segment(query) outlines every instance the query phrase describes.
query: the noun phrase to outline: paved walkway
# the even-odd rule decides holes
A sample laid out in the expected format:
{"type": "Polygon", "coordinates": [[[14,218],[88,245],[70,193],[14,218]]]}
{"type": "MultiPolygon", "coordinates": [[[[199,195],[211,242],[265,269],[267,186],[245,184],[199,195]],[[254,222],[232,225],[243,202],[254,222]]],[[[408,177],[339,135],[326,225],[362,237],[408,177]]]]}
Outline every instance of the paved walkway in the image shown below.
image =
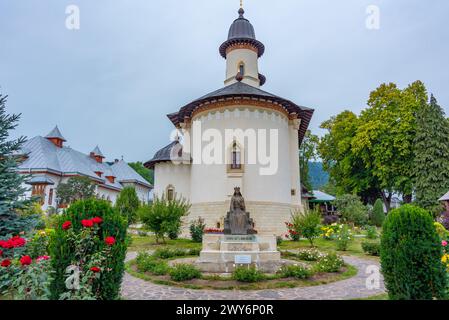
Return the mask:
{"type": "MultiPolygon", "coordinates": [[[[379,263],[374,260],[366,259],[352,256],[348,256],[343,259],[358,269],[358,274],[352,278],[324,285],[319,286],[285,289],[250,291],[246,291],[234,290],[230,291],[210,290],[196,290],[157,285],[134,277],[125,272],[125,274],[122,286],[122,295],[125,299],[132,300],[342,300],[368,297],[381,294],[385,292],[383,281],[381,277],[379,289],[368,289],[366,284],[369,274],[366,273],[369,266],[374,266],[379,267],[379,263]]],[[[129,253],[126,260],[130,260],[136,258],[136,253],[129,253]]]]}

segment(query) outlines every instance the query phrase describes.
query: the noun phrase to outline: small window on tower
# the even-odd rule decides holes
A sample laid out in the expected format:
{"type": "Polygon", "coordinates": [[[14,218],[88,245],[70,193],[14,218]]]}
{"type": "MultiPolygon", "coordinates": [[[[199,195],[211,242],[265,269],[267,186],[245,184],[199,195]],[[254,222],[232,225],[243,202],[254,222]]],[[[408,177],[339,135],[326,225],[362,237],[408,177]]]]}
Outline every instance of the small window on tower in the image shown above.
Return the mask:
{"type": "Polygon", "coordinates": [[[241,161],[241,154],[240,150],[237,145],[238,144],[234,142],[232,150],[232,160],[231,169],[236,170],[238,170],[242,168],[241,161]]]}
{"type": "Polygon", "coordinates": [[[241,76],[244,76],[245,74],[245,66],[243,62],[241,64],[240,62],[239,68],[239,72],[241,76]]]}

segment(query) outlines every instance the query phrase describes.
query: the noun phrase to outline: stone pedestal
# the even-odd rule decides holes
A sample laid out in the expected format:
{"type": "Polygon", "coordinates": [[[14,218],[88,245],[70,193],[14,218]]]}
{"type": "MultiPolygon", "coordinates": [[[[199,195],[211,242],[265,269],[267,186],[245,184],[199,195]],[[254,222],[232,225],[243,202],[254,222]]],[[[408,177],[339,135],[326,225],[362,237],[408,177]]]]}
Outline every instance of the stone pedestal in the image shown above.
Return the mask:
{"type": "Polygon", "coordinates": [[[248,236],[230,235],[223,235],[205,234],[203,237],[203,249],[196,263],[197,267],[203,272],[218,273],[225,273],[232,272],[237,266],[244,265],[246,266],[251,265],[264,272],[269,273],[275,273],[281,266],[281,257],[280,253],[277,249],[276,236],[271,236],[249,235],[248,236]]]}

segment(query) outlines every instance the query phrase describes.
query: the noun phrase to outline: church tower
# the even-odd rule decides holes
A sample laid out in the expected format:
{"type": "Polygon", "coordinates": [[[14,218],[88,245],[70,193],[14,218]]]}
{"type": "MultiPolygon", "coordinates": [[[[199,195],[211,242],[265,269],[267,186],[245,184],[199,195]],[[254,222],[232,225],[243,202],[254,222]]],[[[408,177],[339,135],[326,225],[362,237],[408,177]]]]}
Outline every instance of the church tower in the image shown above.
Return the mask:
{"type": "Polygon", "coordinates": [[[228,39],[221,45],[219,50],[222,57],[226,59],[226,77],[224,82],[225,86],[241,81],[249,85],[256,87],[262,86],[265,82],[265,76],[259,73],[258,60],[264,53],[265,48],[262,42],[257,41],[254,28],[250,22],[244,16],[245,10],[241,7],[238,12],[239,16],[232,24],[229,30],[228,39]]]}
{"type": "MultiPolygon", "coordinates": [[[[187,221],[194,221],[201,217],[209,228],[224,228],[224,217],[228,211],[235,188],[240,188],[248,211],[253,219],[259,235],[281,235],[286,232],[284,222],[289,220],[292,210],[302,210],[301,189],[298,151],[306,132],[314,111],[284,98],[260,89],[265,82],[265,78],[259,71],[258,62],[266,47],[257,39],[253,26],[245,16],[245,12],[241,6],[238,12],[238,18],[234,20],[230,27],[227,40],[220,46],[219,53],[226,61],[226,74],[224,86],[182,106],[177,111],[167,116],[176,128],[184,133],[182,143],[175,141],[160,150],[144,165],[154,170],[155,183],[154,192],[155,197],[166,195],[175,195],[189,200],[191,207],[187,221]],[[180,151],[185,161],[179,162],[180,151]]],[[[187,237],[189,232],[188,227],[182,230],[187,237]]]]}

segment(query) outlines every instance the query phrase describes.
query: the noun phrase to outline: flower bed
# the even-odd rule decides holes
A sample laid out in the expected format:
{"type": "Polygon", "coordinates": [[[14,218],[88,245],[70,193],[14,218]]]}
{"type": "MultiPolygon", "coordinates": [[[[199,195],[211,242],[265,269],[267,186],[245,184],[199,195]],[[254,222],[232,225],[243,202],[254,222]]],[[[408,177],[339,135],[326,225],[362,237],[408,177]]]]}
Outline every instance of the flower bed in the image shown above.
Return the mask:
{"type": "Polygon", "coordinates": [[[153,254],[140,253],[136,259],[127,264],[127,270],[131,275],[159,284],[195,289],[202,289],[225,290],[238,289],[242,290],[249,289],[253,290],[308,286],[333,282],[354,276],[357,271],[353,266],[344,265],[343,260],[334,254],[327,254],[315,250],[310,252],[309,261],[302,260],[303,255],[290,253],[288,257],[297,261],[291,261],[275,274],[263,274],[253,267],[247,268],[243,267],[237,268],[233,274],[225,275],[200,273],[193,265],[196,259],[191,257],[192,252],[188,250],[164,250],[156,250],[153,254]]]}
{"type": "Polygon", "coordinates": [[[204,233],[207,234],[224,234],[224,230],[211,228],[207,228],[209,229],[204,229],[204,233]]]}

